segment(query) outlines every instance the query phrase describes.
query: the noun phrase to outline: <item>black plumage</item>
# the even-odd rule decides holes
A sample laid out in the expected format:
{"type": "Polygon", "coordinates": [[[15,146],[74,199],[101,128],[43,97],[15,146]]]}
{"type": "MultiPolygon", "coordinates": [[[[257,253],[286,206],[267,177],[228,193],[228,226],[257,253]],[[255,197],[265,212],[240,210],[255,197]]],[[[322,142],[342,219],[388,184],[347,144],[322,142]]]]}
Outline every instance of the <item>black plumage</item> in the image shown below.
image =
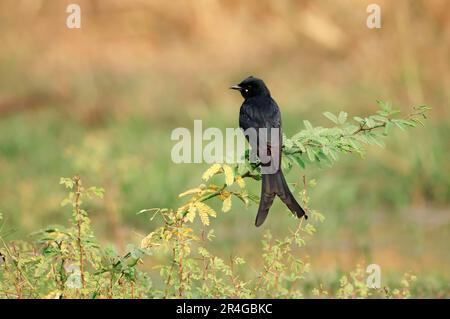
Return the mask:
{"type": "Polygon", "coordinates": [[[261,197],[255,223],[256,227],[262,225],[266,218],[270,208],[276,195],[282,200],[291,211],[295,215],[299,218],[303,216],[307,217],[304,211],[290,191],[281,169],[281,158],[282,136],[281,114],[278,106],[271,96],[270,92],[263,81],[260,79],[250,76],[237,85],[230,87],[239,91],[244,98],[244,101],[240,109],[239,122],[239,126],[245,131],[249,129],[255,129],[258,133],[260,129],[267,129],[267,136],[258,134],[256,140],[253,140],[246,135],[252,149],[256,150],[256,155],[261,159],[262,165],[262,180],[261,197]],[[271,136],[270,128],[276,128],[275,132],[276,136],[271,136]],[[264,173],[264,168],[274,168],[268,173],[264,173]],[[262,160],[263,150],[267,156],[267,160],[262,160]]]}

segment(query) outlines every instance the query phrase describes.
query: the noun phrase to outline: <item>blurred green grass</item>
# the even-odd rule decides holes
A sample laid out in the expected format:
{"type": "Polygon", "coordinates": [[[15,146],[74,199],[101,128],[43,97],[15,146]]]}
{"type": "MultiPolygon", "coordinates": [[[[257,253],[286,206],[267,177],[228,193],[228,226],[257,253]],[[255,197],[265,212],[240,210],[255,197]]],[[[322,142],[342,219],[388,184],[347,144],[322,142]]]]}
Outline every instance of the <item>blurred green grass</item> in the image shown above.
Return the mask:
{"type": "MultiPolygon", "coordinates": [[[[10,238],[23,238],[33,231],[52,223],[65,223],[70,213],[58,206],[65,193],[58,183],[59,177],[80,173],[87,183],[99,185],[106,188],[106,198],[103,204],[89,209],[94,222],[94,228],[103,240],[123,246],[124,242],[139,241],[141,236],[149,232],[157,225],[145,215],[136,215],[141,209],[153,207],[174,207],[181,202],[177,197],[178,193],[198,183],[206,164],[191,164],[175,165],[170,160],[171,141],[170,136],[171,127],[159,124],[155,120],[136,115],[120,120],[111,120],[93,129],[61,113],[45,110],[15,115],[3,120],[0,132],[1,171],[0,176],[2,201],[0,205],[8,226],[17,229],[10,238]]],[[[420,273],[424,272],[446,277],[450,261],[447,248],[449,228],[447,208],[449,173],[445,144],[447,125],[431,122],[426,127],[404,132],[396,132],[388,142],[385,150],[370,149],[366,160],[349,155],[331,169],[309,169],[305,172],[292,171],[288,178],[290,182],[297,183],[303,174],[318,181],[317,187],[311,191],[311,206],[323,212],[327,219],[305,251],[316,262],[320,273],[333,273],[350,269],[362,258],[369,262],[381,263],[389,271],[414,270],[420,273]],[[408,165],[400,170],[392,158],[397,158],[408,165]],[[426,145],[425,154],[420,146],[426,145]]],[[[222,214],[213,223],[220,240],[215,248],[225,256],[240,253],[257,264],[260,256],[254,255],[263,231],[253,227],[256,205],[247,209],[239,202],[229,214],[222,214]]],[[[270,229],[276,235],[286,235],[292,219],[284,207],[277,202],[264,228],[270,229]]],[[[233,126],[231,114],[216,115],[209,119],[204,117],[204,122],[219,127],[233,126]]],[[[284,114],[286,132],[294,133],[299,127],[297,114],[284,114]]],[[[251,182],[250,186],[254,193],[259,193],[259,182],[251,182]]],[[[181,117],[179,125],[192,126],[190,119],[181,117]]],[[[326,118],[317,123],[326,124],[326,118]]]]}

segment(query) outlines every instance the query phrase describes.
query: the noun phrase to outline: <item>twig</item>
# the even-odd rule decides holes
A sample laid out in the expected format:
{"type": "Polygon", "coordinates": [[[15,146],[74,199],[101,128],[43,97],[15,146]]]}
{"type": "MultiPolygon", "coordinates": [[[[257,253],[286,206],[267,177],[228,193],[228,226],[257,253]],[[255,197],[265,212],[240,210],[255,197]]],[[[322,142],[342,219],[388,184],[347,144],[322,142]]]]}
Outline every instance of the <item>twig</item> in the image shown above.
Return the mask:
{"type": "Polygon", "coordinates": [[[74,176],[73,180],[75,184],[76,188],[75,197],[75,210],[76,214],[77,234],[77,240],[79,251],[80,274],[82,283],[82,287],[84,290],[85,286],[84,267],[84,262],[83,258],[84,254],[84,249],[82,243],[81,232],[82,218],[82,214],[80,209],[81,187],[81,180],[79,176],[74,176]]]}

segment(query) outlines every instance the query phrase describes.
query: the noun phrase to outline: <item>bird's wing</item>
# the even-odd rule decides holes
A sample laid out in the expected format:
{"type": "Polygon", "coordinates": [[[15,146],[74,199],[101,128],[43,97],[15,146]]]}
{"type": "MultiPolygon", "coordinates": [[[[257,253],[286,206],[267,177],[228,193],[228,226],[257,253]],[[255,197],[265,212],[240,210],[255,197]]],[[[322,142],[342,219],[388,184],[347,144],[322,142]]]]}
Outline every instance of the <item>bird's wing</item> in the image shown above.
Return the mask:
{"type": "Polygon", "coordinates": [[[282,138],[281,123],[281,115],[278,106],[275,101],[271,99],[270,103],[264,113],[265,121],[265,127],[268,128],[267,134],[266,141],[262,141],[260,147],[266,147],[269,158],[270,162],[268,163],[271,168],[267,171],[270,173],[274,173],[280,169],[281,159],[282,138]],[[270,130],[272,129],[278,129],[276,130],[270,130]]]}
{"type": "Polygon", "coordinates": [[[254,101],[249,102],[245,100],[240,109],[239,122],[240,127],[244,129],[244,130],[251,127],[256,129],[261,128],[281,128],[281,117],[280,112],[278,106],[275,101],[271,99],[267,101],[254,101]]]}
{"type": "Polygon", "coordinates": [[[267,117],[267,125],[266,127],[276,128],[280,128],[281,130],[281,116],[279,108],[276,102],[272,99],[271,98],[271,102],[268,108],[267,117]]]}
{"type": "Polygon", "coordinates": [[[239,125],[243,130],[247,130],[249,128],[256,128],[256,129],[260,127],[260,124],[255,116],[254,112],[252,110],[251,105],[250,105],[245,102],[244,102],[241,107],[239,117],[239,125]]]}
{"type": "Polygon", "coordinates": [[[281,147],[282,140],[281,119],[281,115],[278,106],[275,101],[271,100],[271,104],[270,104],[265,112],[263,112],[264,119],[263,120],[265,123],[263,127],[268,128],[267,143],[269,147],[273,146],[277,147],[281,147]],[[272,138],[272,132],[273,131],[269,130],[274,128],[279,130],[274,131],[277,135],[272,138]]]}

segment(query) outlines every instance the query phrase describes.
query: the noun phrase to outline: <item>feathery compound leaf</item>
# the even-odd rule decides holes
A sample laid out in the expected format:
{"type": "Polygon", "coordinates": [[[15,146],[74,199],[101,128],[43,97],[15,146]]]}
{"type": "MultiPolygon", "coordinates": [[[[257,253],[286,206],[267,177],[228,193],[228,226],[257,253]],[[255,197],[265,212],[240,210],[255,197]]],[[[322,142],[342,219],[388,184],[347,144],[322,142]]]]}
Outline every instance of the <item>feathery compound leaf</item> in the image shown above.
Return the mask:
{"type": "Polygon", "coordinates": [[[241,176],[237,176],[236,178],[236,182],[239,186],[241,188],[245,188],[246,185],[244,180],[241,176]]]}
{"type": "Polygon", "coordinates": [[[214,237],[216,237],[214,233],[214,229],[212,229],[208,232],[207,237],[208,241],[212,241],[214,237]]]}
{"type": "Polygon", "coordinates": [[[311,147],[307,147],[307,154],[310,161],[313,162],[315,161],[315,156],[314,151],[311,147]]]}
{"type": "Polygon", "coordinates": [[[287,138],[286,137],[283,133],[283,143],[284,147],[288,149],[292,148],[294,144],[292,140],[287,138]]]}
{"type": "Polygon", "coordinates": [[[238,197],[246,206],[246,208],[249,204],[249,200],[248,193],[245,191],[241,192],[243,193],[234,193],[234,195],[238,197]]]}
{"type": "Polygon", "coordinates": [[[306,149],[302,142],[301,142],[297,140],[296,142],[295,140],[295,144],[298,146],[302,153],[305,153],[306,151],[306,149]]]}
{"type": "Polygon", "coordinates": [[[325,216],[322,214],[318,212],[313,210],[312,212],[311,210],[311,213],[312,219],[317,221],[322,222],[325,220],[325,216]]]}
{"type": "Polygon", "coordinates": [[[230,211],[232,205],[231,196],[229,196],[223,201],[222,210],[223,212],[227,212],[230,211]]]}
{"type": "Polygon", "coordinates": [[[211,208],[207,205],[201,202],[198,202],[194,205],[197,207],[201,220],[204,225],[209,225],[209,217],[207,216],[215,217],[217,216],[216,212],[211,208]]]}
{"type": "Polygon", "coordinates": [[[303,231],[310,235],[313,235],[316,231],[316,229],[312,224],[308,223],[303,229],[303,231]]]}
{"type": "Polygon", "coordinates": [[[204,172],[202,176],[202,179],[206,181],[210,179],[211,177],[219,172],[221,168],[221,165],[219,164],[214,164],[204,172]]]}
{"type": "Polygon", "coordinates": [[[338,124],[338,119],[335,115],[330,112],[324,112],[323,115],[336,124],[338,124]]]}
{"type": "Polygon", "coordinates": [[[294,156],[292,156],[292,157],[299,166],[303,169],[305,169],[305,164],[301,157],[302,156],[296,155],[294,156]]]}
{"type": "Polygon", "coordinates": [[[311,124],[308,120],[304,120],[303,122],[307,130],[313,130],[313,128],[311,124]]]}
{"type": "Polygon", "coordinates": [[[231,186],[234,182],[234,173],[232,168],[228,165],[224,164],[222,167],[225,175],[225,181],[227,185],[227,186],[231,186]]]}
{"type": "Polygon", "coordinates": [[[198,210],[201,221],[203,225],[205,225],[209,226],[210,222],[209,223],[209,218],[207,213],[199,209],[200,210],[198,210]]]}
{"type": "Polygon", "coordinates": [[[61,177],[60,180],[60,184],[64,184],[67,189],[72,189],[74,185],[74,180],[73,182],[72,178],[67,178],[61,177]]]}
{"type": "Polygon", "coordinates": [[[352,118],[357,122],[361,124],[364,124],[364,119],[360,117],[356,116],[352,118]]]}
{"type": "Polygon", "coordinates": [[[192,223],[194,221],[196,214],[197,209],[196,207],[192,205],[189,209],[187,214],[186,214],[185,218],[192,223]]]}
{"type": "Polygon", "coordinates": [[[339,113],[338,120],[339,124],[344,124],[346,122],[348,115],[346,112],[342,111],[339,113]]]}
{"type": "Polygon", "coordinates": [[[203,206],[206,211],[207,212],[209,216],[214,217],[214,218],[218,216],[217,215],[216,211],[212,209],[212,208],[205,204],[202,204],[205,206],[203,206]]]}
{"type": "Polygon", "coordinates": [[[186,191],[180,194],[179,193],[179,197],[183,197],[191,194],[196,194],[201,192],[202,190],[203,189],[196,187],[198,188],[193,188],[186,191]]]}

